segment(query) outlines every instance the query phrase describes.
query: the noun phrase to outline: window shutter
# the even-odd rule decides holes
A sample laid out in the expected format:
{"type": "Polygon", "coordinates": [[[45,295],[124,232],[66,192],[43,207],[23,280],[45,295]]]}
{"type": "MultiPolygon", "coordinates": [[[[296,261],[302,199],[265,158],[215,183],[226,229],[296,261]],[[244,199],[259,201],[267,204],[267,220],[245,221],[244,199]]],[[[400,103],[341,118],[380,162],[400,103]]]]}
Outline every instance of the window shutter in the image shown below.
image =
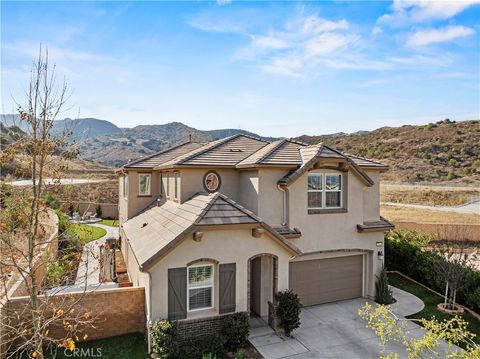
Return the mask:
{"type": "Polygon", "coordinates": [[[172,268],[168,269],[168,319],[171,320],[185,319],[187,315],[187,270],[186,266],[182,268],[172,268]]]}
{"type": "Polygon", "coordinates": [[[219,312],[220,314],[224,313],[235,312],[236,308],[236,263],[231,263],[227,264],[219,264],[219,312]]]}

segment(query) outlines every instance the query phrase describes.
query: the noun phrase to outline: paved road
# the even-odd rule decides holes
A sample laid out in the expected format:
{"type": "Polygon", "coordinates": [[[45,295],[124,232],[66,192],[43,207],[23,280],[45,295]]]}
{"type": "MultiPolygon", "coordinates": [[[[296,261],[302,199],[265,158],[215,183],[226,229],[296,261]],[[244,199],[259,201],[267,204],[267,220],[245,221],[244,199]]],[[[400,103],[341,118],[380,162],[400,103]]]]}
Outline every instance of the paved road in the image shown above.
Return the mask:
{"type": "MultiPolygon", "coordinates": [[[[61,178],[59,184],[64,185],[70,185],[90,183],[104,182],[109,180],[99,179],[77,178],[61,178]]],[[[32,185],[32,181],[31,179],[29,180],[16,180],[18,181],[7,182],[7,184],[14,186],[22,187],[23,186],[28,186],[32,185]]],[[[46,178],[43,182],[48,185],[53,184],[54,184],[54,180],[51,178],[46,178]]]]}
{"type": "Polygon", "coordinates": [[[480,201],[476,201],[465,205],[453,207],[442,207],[422,205],[414,204],[410,204],[391,202],[381,202],[382,205],[396,206],[399,207],[414,208],[431,210],[436,211],[454,212],[468,214],[480,214],[480,201]]]}

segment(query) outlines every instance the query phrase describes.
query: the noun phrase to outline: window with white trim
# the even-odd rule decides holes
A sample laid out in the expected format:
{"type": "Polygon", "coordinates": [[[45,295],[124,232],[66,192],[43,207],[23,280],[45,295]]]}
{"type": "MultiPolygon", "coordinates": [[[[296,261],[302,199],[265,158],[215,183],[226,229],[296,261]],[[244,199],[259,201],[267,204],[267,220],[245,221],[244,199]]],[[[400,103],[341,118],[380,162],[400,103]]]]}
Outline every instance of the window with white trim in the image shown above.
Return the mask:
{"type": "Polygon", "coordinates": [[[179,178],[179,174],[178,172],[174,172],[174,198],[177,199],[178,199],[179,184],[178,183],[179,178]]]}
{"type": "Polygon", "coordinates": [[[151,195],[151,174],[139,174],[139,195],[151,195]]]}
{"type": "Polygon", "coordinates": [[[166,176],[166,194],[168,198],[170,195],[170,175],[167,171],[166,176]]]}
{"type": "Polygon", "coordinates": [[[342,174],[336,174],[308,173],[308,186],[307,190],[308,194],[308,209],[323,209],[342,208],[342,174]]]}
{"type": "Polygon", "coordinates": [[[187,304],[188,311],[191,311],[203,309],[208,309],[213,307],[213,291],[214,275],[213,264],[207,265],[196,265],[188,267],[187,288],[187,293],[188,297],[187,304]]]}
{"type": "Polygon", "coordinates": [[[160,196],[163,196],[163,174],[161,173],[159,173],[159,192],[160,196]]]}

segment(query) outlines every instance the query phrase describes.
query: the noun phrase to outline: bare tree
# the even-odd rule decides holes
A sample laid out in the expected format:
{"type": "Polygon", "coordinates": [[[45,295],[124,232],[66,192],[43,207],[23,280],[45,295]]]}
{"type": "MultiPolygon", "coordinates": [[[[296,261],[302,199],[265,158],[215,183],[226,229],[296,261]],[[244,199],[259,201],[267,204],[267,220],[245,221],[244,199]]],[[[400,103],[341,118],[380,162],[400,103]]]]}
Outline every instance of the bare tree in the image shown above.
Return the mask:
{"type": "Polygon", "coordinates": [[[79,310],[84,291],[79,295],[56,295],[60,290],[47,290],[45,283],[45,273],[49,265],[56,262],[55,238],[52,234],[52,228],[48,228],[48,218],[51,212],[47,210],[44,198],[45,192],[44,180],[47,173],[57,185],[62,175],[66,170],[68,161],[77,155],[77,150],[67,142],[68,133],[57,135],[52,132],[54,121],[64,109],[68,96],[66,83],[56,84],[55,66],[49,65],[48,50],[43,51],[40,46],[39,56],[32,66],[30,82],[25,94],[25,101],[16,101],[20,120],[27,129],[26,135],[3,148],[0,157],[0,162],[5,163],[14,159],[21,161],[28,169],[31,176],[31,184],[27,190],[6,192],[6,187],[1,188],[2,210],[0,214],[0,244],[1,248],[0,265],[2,284],[4,288],[1,317],[1,350],[8,350],[8,357],[14,357],[26,354],[38,358],[44,358],[44,348],[50,344],[71,348],[78,338],[79,330],[92,323],[92,317],[87,313],[79,310]],[[17,302],[9,296],[8,280],[16,276],[20,279],[24,294],[28,297],[28,302],[17,302]]]}
{"type": "Polygon", "coordinates": [[[470,247],[465,231],[462,227],[458,226],[444,227],[437,228],[437,240],[430,243],[431,250],[445,260],[441,264],[436,266],[435,270],[440,279],[445,285],[444,309],[452,310],[456,310],[456,295],[458,290],[464,287],[469,270],[473,269],[473,265],[474,259],[472,255],[474,251],[470,247]]]}

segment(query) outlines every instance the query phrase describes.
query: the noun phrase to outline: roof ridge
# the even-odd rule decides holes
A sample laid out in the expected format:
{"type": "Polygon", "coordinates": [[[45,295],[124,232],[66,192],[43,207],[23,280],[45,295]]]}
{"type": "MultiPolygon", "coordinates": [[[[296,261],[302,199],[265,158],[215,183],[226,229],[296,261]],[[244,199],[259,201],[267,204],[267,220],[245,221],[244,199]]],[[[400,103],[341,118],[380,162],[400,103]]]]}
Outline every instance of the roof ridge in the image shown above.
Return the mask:
{"type": "Polygon", "coordinates": [[[365,157],[356,155],[354,155],[349,153],[345,153],[345,155],[349,157],[353,157],[364,160],[378,164],[379,164],[383,165],[384,164],[379,161],[375,160],[365,157]]]}
{"type": "Polygon", "coordinates": [[[150,155],[145,156],[128,163],[123,165],[122,167],[126,167],[130,166],[134,164],[137,164],[141,162],[151,158],[168,152],[190,143],[195,143],[190,140],[187,141],[177,145],[157,152],[150,155]]]}
{"type": "MultiPolygon", "coordinates": [[[[207,204],[204,209],[200,212],[193,224],[195,225],[199,225],[198,224],[208,211],[213,205],[215,201],[218,197],[219,196],[219,192],[214,192],[216,193],[209,193],[208,196],[212,196],[211,197],[207,203],[207,204]]],[[[206,195],[203,193],[197,193],[199,194],[193,196],[189,201],[194,199],[197,195],[206,195]]]]}

